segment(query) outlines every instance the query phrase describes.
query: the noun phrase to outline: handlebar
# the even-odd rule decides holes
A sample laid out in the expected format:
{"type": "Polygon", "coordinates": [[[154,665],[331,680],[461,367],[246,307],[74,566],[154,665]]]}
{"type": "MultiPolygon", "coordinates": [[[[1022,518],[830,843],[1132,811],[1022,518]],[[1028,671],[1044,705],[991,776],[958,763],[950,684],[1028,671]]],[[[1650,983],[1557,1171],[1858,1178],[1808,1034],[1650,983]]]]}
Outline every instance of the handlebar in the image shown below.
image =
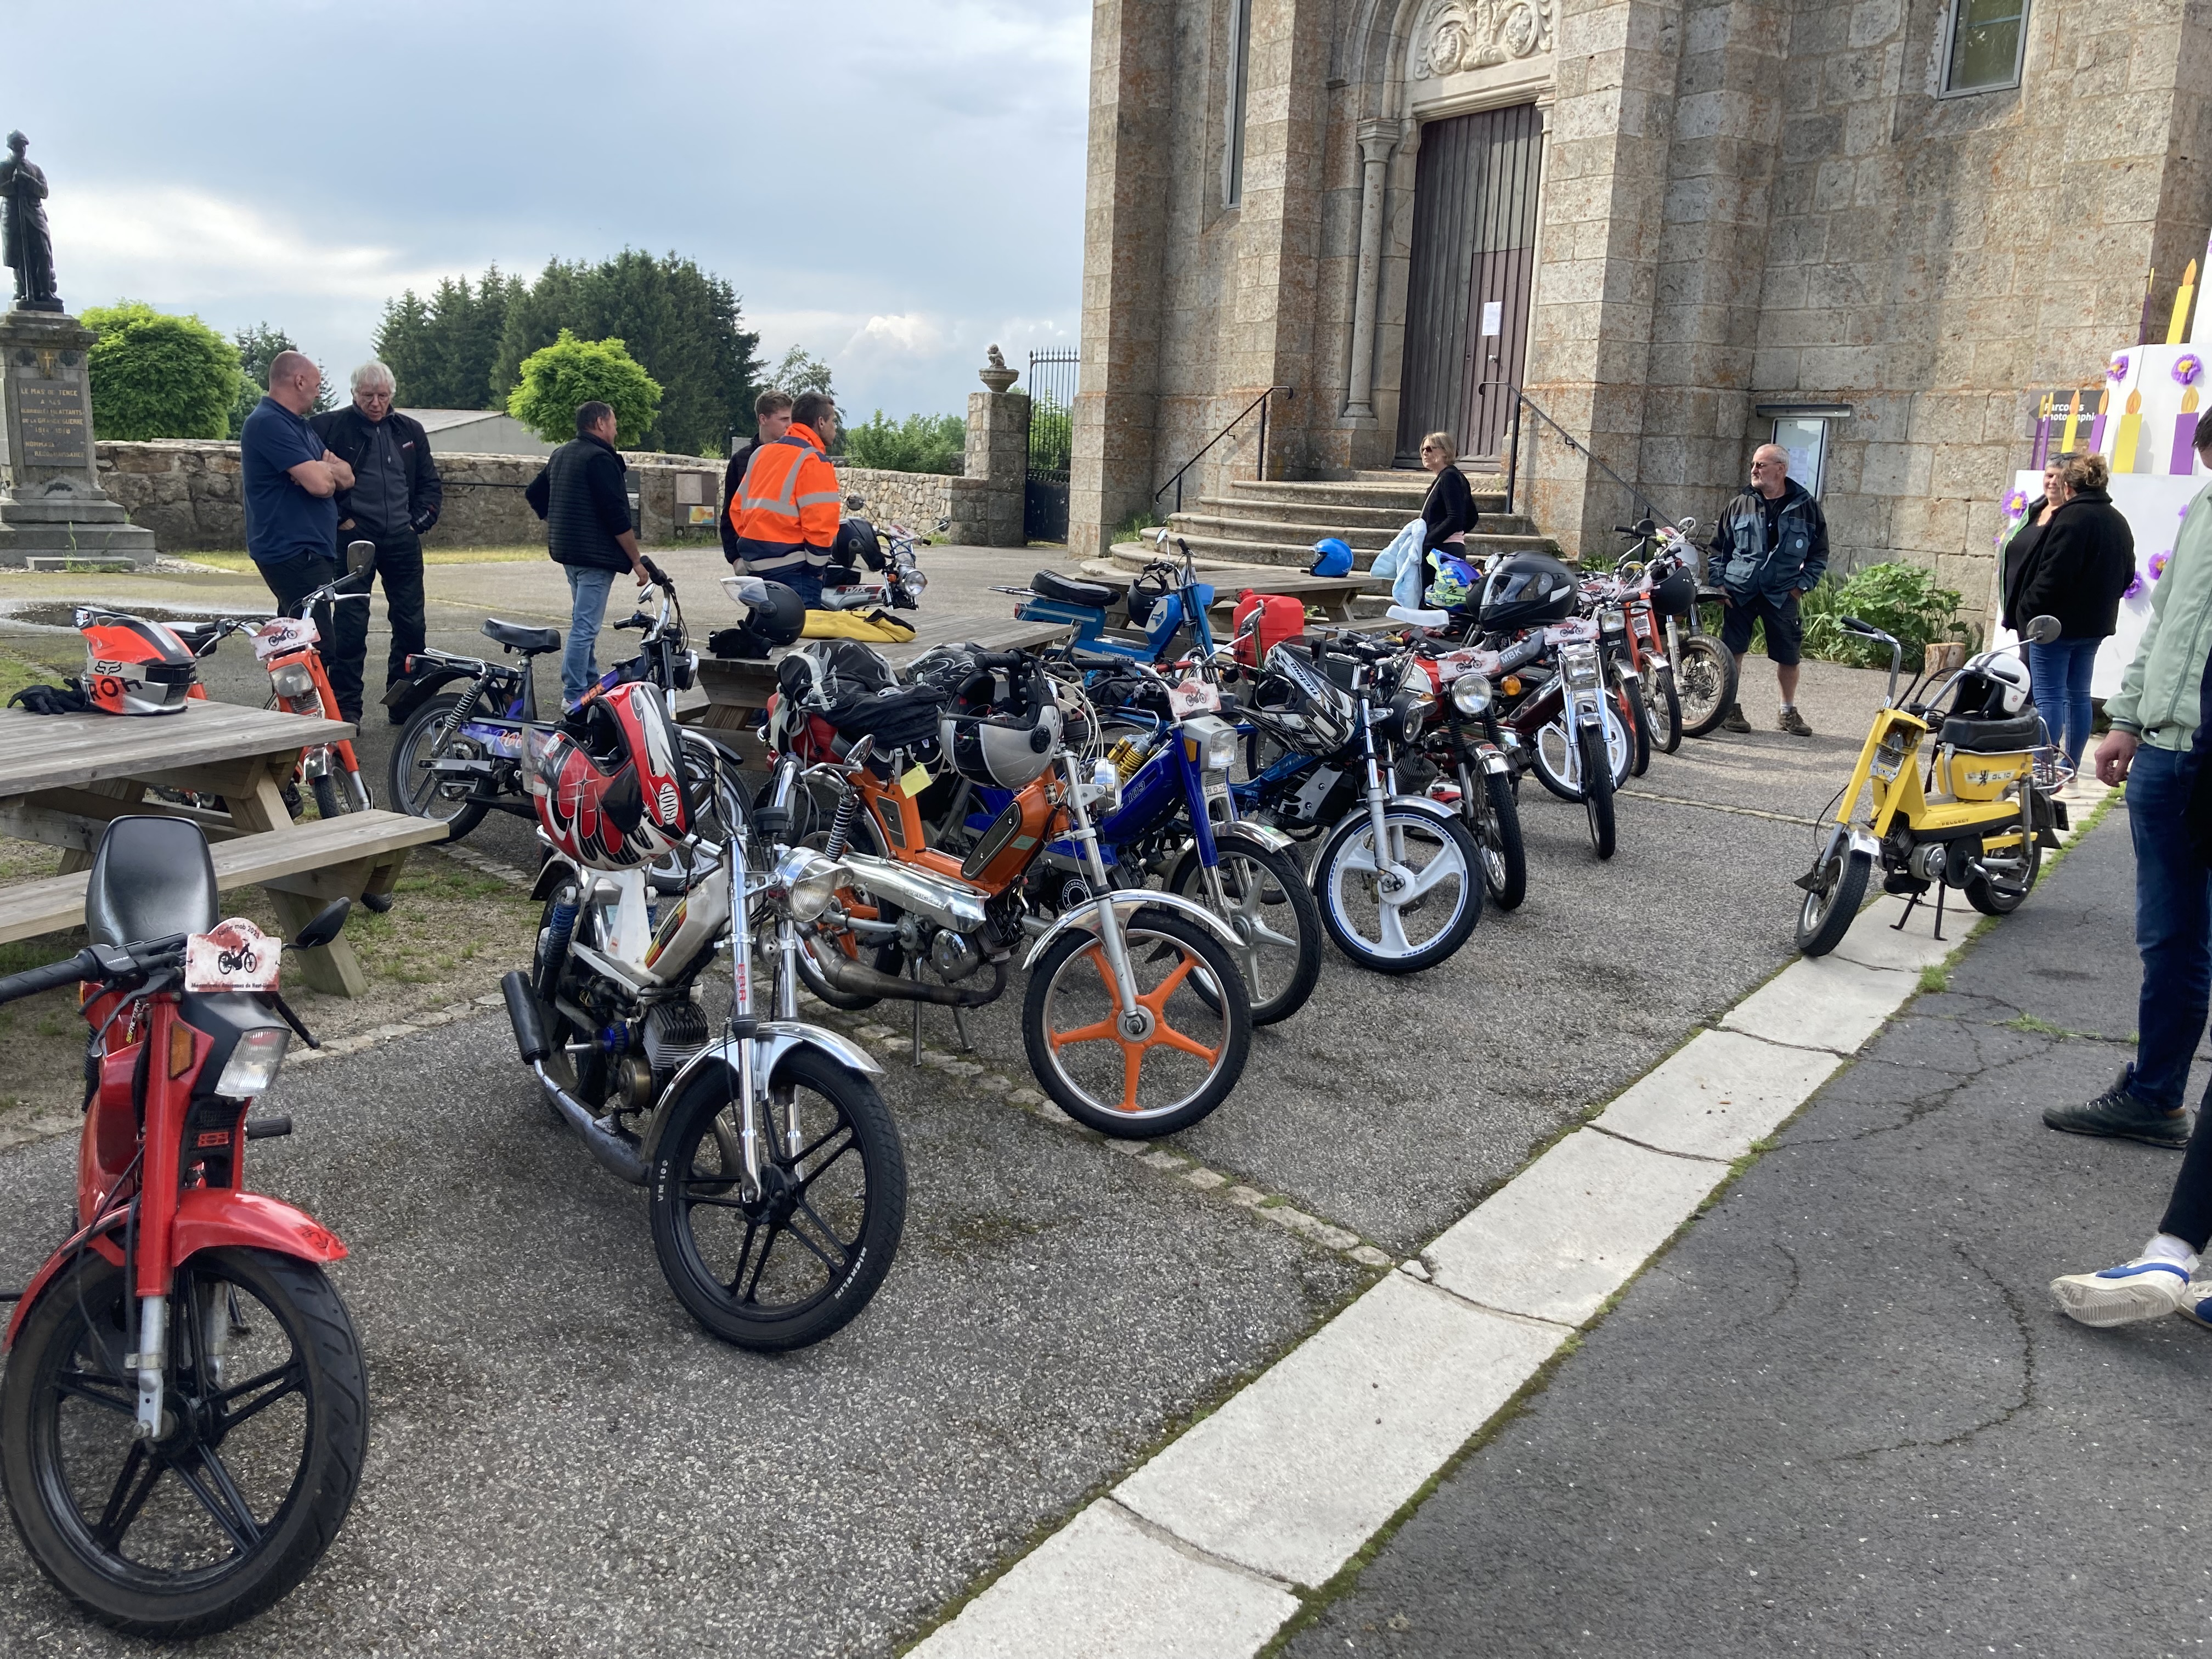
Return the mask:
{"type": "Polygon", "coordinates": [[[89,946],[68,960],[25,970],[0,979],[0,1004],[9,1003],[74,982],[103,976],[98,960],[89,946]]]}
{"type": "Polygon", "coordinates": [[[84,981],[104,982],[181,962],[185,951],[185,935],[179,934],[127,946],[89,945],[68,959],[0,978],[0,1006],[57,988],[84,981]]]}
{"type": "Polygon", "coordinates": [[[654,584],[672,593],[674,590],[674,583],[650,556],[641,555],[641,563],[654,584]]]}

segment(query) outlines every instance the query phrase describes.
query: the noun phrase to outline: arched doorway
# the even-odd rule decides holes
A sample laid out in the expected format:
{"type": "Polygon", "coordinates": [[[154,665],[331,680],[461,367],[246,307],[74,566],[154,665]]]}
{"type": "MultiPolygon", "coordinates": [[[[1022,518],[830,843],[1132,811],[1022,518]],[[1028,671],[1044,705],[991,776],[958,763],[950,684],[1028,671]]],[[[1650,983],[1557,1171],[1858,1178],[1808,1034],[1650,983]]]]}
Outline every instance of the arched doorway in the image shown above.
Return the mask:
{"type": "Polygon", "coordinates": [[[1430,430],[1449,430],[1465,457],[1486,458],[1501,454],[1510,425],[1512,398],[1500,388],[1521,384],[1526,360],[1542,150],[1542,119],[1534,101],[1425,123],[1417,161],[1414,218],[1396,454],[1400,465],[1418,465],[1420,438],[1430,430]]]}

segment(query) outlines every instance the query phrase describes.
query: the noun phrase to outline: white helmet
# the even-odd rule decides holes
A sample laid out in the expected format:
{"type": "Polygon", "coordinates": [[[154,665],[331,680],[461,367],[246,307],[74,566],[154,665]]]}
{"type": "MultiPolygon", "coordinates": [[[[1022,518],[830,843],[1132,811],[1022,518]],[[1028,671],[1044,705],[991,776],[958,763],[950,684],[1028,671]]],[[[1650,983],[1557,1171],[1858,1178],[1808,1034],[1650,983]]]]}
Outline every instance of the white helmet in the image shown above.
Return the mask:
{"type": "Polygon", "coordinates": [[[1996,656],[1981,665],[1983,672],[1991,683],[1985,702],[1985,712],[1990,718],[2017,716],[2031,702],[2031,678],[2029,670],[2018,653],[2006,653],[1996,656]]]}

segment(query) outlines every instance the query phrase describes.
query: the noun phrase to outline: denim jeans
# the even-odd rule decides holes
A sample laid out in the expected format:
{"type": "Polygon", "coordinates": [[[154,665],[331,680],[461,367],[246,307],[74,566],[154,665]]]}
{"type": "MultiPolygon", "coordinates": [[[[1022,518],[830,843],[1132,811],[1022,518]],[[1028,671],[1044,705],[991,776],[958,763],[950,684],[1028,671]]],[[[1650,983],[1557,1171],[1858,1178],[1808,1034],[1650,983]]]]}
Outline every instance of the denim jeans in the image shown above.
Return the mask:
{"type": "Polygon", "coordinates": [[[2090,691],[2093,670],[2101,636],[2063,637],[2047,644],[2028,643],[2027,655],[2034,700],[2051,731],[2053,742],[2063,748],[2070,763],[2079,765],[2090,735],[2094,715],[2090,691]]]}
{"type": "Polygon", "coordinates": [[[2138,1098],[2168,1111],[2183,1106],[2191,1057],[2206,1030],[2209,993],[2212,993],[2212,871],[2198,860],[2183,822],[2194,778],[2188,755],[2146,744],[2136,752],[2127,781],[2125,799],[2136,866],[2136,937],[2144,968],[2139,1008],[2137,1056],[2130,1069],[2129,1088],[2138,1098]]]}
{"type": "Polygon", "coordinates": [[[572,595],[572,619],[562,659],[562,679],[564,703],[574,704],[599,678],[593,651],[617,571],[599,568],[563,565],[572,595]]]}

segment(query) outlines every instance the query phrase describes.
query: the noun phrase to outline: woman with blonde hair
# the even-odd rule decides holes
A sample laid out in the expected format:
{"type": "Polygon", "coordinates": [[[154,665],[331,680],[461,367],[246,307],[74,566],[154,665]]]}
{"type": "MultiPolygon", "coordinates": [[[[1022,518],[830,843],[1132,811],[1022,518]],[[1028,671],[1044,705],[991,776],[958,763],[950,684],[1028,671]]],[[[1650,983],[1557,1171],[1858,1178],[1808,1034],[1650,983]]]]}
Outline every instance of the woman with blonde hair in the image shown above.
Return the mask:
{"type": "Polygon", "coordinates": [[[2110,501],[2110,467],[2101,454],[2085,453],[2063,457],[2059,479],[2066,496],[2051,514],[2009,610],[2021,627],[2039,616],[2054,615],[2061,624],[2060,635],[2048,643],[2030,643],[2027,651],[2033,695],[2056,741],[2071,765],[2078,766],[2094,720],[2089,688],[2097,650],[2116,629],[2119,602],[2135,572],[2134,543],[2128,522],[2110,501]]]}
{"type": "Polygon", "coordinates": [[[1423,439],[1420,453],[1423,467],[1435,476],[1420,514],[1426,527],[1421,556],[1448,544],[1461,545],[1477,521],[1470,484],[1457,466],[1453,439],[1445,432],[1432,432],[1423,439]]]}

